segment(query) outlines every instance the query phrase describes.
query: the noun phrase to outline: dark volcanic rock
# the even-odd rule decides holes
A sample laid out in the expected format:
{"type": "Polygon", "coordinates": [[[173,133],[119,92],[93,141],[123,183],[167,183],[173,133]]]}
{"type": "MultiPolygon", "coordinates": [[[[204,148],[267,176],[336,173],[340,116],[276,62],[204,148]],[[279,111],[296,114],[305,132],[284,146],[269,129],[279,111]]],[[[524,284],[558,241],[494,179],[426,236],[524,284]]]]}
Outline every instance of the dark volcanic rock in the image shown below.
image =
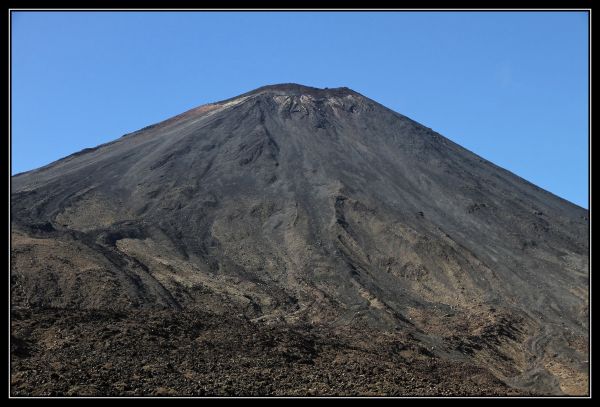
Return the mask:
{"type": "MultiPolygon", "coordinates": [[[[429,129],[349,89],[319,89],[290,84],[264,87],[222,102],[205,105],[100,146],[76,153],[44,167],[12,177],[12,227],[11,284],[13,305],[30,309],[28,329],[38,333],[35,340],[12,333],[14,394],[32,394],[34,388],[62,394],[453,394],[509,394],[511,387],[543,394],[585,394],[588,390],[588,212],[537,187],[479,157],[429,129]],[[348,326],[365,334],[403,335],[404,357],[436,360],[427,388],[378,372],[351,367],[350,379],[341,379],[342,370],[320,370],[313,364],[328,360],[315,346],[348,326]],[[171,347],[174,355],[192,346],[188,362],[172,360],[175,369],[230,340],[236,342],[222,354],[265,366],[264,385],[244,377],[244,370],[229,363],[214,369],[192,367],[170,382],[165,355],[147,355],[171,347]],[[62,335],[83,316],[100,315],[99,319],[76,327],[86,333],[110,327],[105,312],[121,314],[136,333],[116,336],[109,331],[73,337],[67,353],[57,353],[56,362],[65,368],[42,378],[36,365],[47,363],[45,335],[62,335]],[[135,348],[141,312],[162,323],[178,321],[144,337],[149,351],[127,360],[109,357],[105,363],[132,363],[110,376],[118,381],[110,389],[95,375],[98,359],[86,354],[91,347],[105,353],[116,346],[122,353],[135,348]],[[199,326],[218,315],[228,320],[241,318],[248,323],[210,331],[211,340],[196,348],[181,338],[179,329],[188,330],[187,315],[197,315],[199,326]],[[266,338],[270,329],[278,330],[267,353],[251,353],[248,338],[230,339],[254,329],[266,338]],[[491,390],[478,392],[475,385],[459,390],[448,373],[452,369],[464,376],[479,375],[491,390]],[[146,356],[157,359],[147,369],[158,380],[131,379],[131,371],[146,356]],[[39,316],[58,307],[75,318],[56,324],[43,325],[39,316]],[[89,379],[70,386],[75,368],[87,372],[89,379]],[[306,382],[308,372],[333,374],[306,382]],[[186,373],[193,384],[181,384],[186,373]],[[46,380],[41,388],[33,380],[46,380]]],[[[369,359],[394,362],[392,350],[379,353],[367,346],[360,357],[352,351],[346,362],[353,366],[369,359]]],[[[338,349],[353,349],[361,336],[353,332],[338,349]]],[[[412,363],[394,364],[410,371],[412,363]]]]}

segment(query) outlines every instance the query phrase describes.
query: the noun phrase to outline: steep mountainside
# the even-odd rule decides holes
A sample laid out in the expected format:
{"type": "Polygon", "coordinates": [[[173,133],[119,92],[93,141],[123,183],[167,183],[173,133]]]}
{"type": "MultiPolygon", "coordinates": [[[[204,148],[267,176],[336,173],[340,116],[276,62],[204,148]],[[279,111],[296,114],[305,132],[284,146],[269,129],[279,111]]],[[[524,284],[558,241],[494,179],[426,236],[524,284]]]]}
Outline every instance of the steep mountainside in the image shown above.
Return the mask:
{"type": "Polygon", "coordinates": [[[320,89],[290,84],[269,86],[221,102],[205,105],[95,148],[86,149],[41,168],[12,177],[11,215],[12,219],[11,281],[13,307],[35,310],[63,309],[67,312],[168,313],[206,313],[237,318],[260,327],[322,327],[322,331],[351,329],[366,333],[397,334],[427,352],[433,360],[477,366],[510,387],[546,394],[586,394],[588,385],[588,211],[555,196],[468,151],[435,132],[347,88],[320,89]]]}

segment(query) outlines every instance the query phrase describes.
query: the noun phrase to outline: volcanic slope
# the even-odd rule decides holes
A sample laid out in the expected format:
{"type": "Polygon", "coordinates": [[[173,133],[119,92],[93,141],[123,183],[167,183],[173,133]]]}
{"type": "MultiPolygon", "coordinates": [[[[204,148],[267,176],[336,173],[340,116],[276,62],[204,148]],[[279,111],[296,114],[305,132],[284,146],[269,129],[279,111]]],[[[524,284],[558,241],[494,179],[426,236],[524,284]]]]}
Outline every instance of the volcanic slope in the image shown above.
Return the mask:
{"type": "MultiPolygon", "coordinates": [[[[347,88],[319,89],[293,84],[267,86],[221,102],[205,105],[94,148],[86,149],[38,169],[13,176],[11,196],[11,288],[13,309],[31,312],[60,309],[65,312],[170,313],[206,313],[242,319],[256,327],[321,327],[325,330],[397,334],[418,345],[429,359],[480,367],[509,388],[541,394],[586,394],[588,390],[588,211],[550,193],[468,151],[430,129],[347,88]]],[[[13,355],[13,371],[25,375],[15,382],[28,383],[24,370],[44,349],[46,326],[23,358],[13,355]]],[[[33,328],[19,325],[12,339],[21,344],[33,328]]],[[[47,379],[59,387],[61,378],[47,379]]]]}

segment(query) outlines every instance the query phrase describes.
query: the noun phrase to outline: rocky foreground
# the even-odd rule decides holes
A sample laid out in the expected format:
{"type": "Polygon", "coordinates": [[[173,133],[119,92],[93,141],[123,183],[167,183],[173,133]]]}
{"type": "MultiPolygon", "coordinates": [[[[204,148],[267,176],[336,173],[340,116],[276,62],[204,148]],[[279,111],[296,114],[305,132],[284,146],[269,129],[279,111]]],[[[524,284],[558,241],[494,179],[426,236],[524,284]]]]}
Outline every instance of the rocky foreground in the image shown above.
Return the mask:
{"type": "Polygon", "coordinates": [[[57,309],[33,310],[15,306],[12,311],[11,366],[11,396],[241,396],[358,396],[531,395],[535,393],[513,390],[484,369],[470,364],[447,361],[435,356],[407,333],[366,333],[362,330],[333,330],[322,327],[300,326],[269,326],[244,319],[207,314],[165,311],[131,313],[80,311],[57,309]]]}

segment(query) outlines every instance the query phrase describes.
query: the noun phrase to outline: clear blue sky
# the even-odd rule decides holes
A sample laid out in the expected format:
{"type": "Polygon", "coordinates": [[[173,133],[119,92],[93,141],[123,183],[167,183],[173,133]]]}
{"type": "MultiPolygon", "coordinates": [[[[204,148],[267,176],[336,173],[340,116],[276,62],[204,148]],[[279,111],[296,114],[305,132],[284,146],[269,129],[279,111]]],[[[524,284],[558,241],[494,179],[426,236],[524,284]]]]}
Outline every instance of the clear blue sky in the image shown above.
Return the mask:
{"type": "Polygon", "coordinates": [[[87,147],[93,147],[196,106],[234,96],[266,84],[293,82],[319,87],[349,87],[425,125],[487,159],[580,206],[588,208],[588,20],[585,12],[441,12],[435,13],[397,12],[297,13],[263,12],[130,13],[18,12],[12,14],[12,174],[33,169],[87,147]]]}

